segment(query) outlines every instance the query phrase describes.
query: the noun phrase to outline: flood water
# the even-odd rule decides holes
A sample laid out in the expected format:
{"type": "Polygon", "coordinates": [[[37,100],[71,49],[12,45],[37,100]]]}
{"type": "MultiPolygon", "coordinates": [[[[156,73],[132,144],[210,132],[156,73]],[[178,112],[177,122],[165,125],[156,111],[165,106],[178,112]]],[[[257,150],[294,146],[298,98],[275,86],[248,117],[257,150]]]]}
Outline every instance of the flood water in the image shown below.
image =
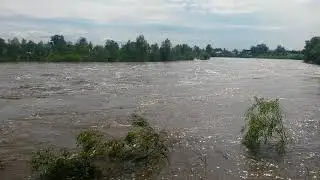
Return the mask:
{"type": "Polygon", "coordinates": [[[300,61],[284,60],[228,59],[215,58],[208,61],[196,61],[161,63],[88,63],[70,64],[66,63],[46,64],[29,63],[7,64],[0,64],[0,160],[6,165],[0,172],[0,179],[26,179],[30,174],[28,162],[31,152],[47,143],[55,146],[71,148],[75,147],[74,136],[85,128],[96,128],[115,136],[122,136],[126,131],[127,118],[133,113],[140,113],[149,119],[152,125],[160,129],[164,128],[171,132],[180,134],[182,141],[170,156],[170,166],[161,173],[159,179],[317,179],[320,166],[320,66],[304,64],[300,61]],[[293,140],[284,156],[278,157],[272,152],[267,152],[260,162],[250,157],[241,143],[241,129],[244,124],[243,115],[254,96],[278,98],[286,114],[285,124],[293,140]]]}

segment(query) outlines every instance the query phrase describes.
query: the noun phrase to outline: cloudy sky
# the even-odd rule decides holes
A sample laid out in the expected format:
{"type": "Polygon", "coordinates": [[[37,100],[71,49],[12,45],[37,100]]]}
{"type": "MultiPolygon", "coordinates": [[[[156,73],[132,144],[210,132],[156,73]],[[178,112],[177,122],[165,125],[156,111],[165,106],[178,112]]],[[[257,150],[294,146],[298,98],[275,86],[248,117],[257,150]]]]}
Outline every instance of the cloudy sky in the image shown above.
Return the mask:
{"type": "Polygon", "coordinates": [[[265,43],[272,47],[281,44],[292,49],[301,49],[306,39],[316,35],[320,35],[320,0],[0,0],[0,37],[4,38],[21,37],[38,41],[43,40],[47,41],[52,34],[63,34],[68,40],[73,41],[82,35],[95,43],[101,44],[107,39],[113,39],[121,42],[129,39],[133,39],[140,34],[144,34],[148,41],[155,42],[168,38],[174,43],[187,43],[191,45],[197,44],[202,46],[209,43],[216,47],[237,48],[247,48],[254,44],[265,43]]]}

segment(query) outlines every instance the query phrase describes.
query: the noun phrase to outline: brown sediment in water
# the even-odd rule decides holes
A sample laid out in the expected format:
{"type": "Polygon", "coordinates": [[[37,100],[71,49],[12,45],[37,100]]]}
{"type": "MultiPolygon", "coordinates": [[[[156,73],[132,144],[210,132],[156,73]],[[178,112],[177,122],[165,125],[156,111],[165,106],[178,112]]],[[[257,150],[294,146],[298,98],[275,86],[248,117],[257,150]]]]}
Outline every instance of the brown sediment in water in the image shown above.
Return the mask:
{"type": "Polygon", "coordinates": [[[169,130],[176,136],[181,136],[171,155],[171,165],[162,171],[161,176],[165,178],[186,179],[198,179],[206,177],[208,179],[237,179],[244,178],[267,179],[282,178],[301,179],[314,176],[316,168],[320,166],[320,155],[318,151],[320,146],[319,129],[320,108],[319,83],[318,78],[309,78],[313,75],[317,76],[320,67],[304,64],[298,61],[265,60],[215,59],[208,61],[162,63],[112,64],[97,63],[69,64],[65,63],[55,64],[40,64],[34,63],[2,64],[5,68],[0,73],[0,138],[0,159],[5,166],[0,172],[1,179],[21,179],[30,175],[29,161],[31,152],[48,144],[60,147],[75,148],[75,135],[82,130],[92,127],[114,136],[123,136],[127,131],[128,117],[135,112],[140,112],[149,119],[152,126],[169,130]],[[244,123],[242,116],[254,95],[280,99],[286,113],[285,123],[289,128],[294,140],[283,159],[273,157],[273,152],[267,152],[262,162],[250,157],[240,142],[241,138],[240,130],[244,123]]]}

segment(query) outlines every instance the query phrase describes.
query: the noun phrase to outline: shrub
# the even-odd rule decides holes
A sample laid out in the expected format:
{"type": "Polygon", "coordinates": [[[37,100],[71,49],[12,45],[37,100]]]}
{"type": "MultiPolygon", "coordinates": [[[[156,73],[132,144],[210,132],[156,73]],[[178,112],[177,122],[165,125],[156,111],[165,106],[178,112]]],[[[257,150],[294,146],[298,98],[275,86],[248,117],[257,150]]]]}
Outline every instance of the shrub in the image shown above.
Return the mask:
{"type": "Polygon", "coordinates": [[[54,150],[50,148],[36,152],[32,158],[32,166],[35,173],[40,179],[47,180],[57,179],[62,180],[66,179],[71,180],[75,179],[86,180],[95,179],[126,178],[131,177],[133,173],[137,177],[142,177],[146,178],[151,177],[157,173],[168,163],[169,143],[168,135],[162,131],[159,132],[152,128],[144,118],[134,115],[132,126],[128,133],[125,137],[117,139],[113,138],[105,138],[102,133],[96,131],[90,130],[82,132],[77,136],[78,151],[73,152],[62,150],[54,150]]]}
{"type": "Polygon", "coordinates": [[[39,179],[44,180],[55,180],[59,179],[64,180],[62,179],[75,180],[89,180],[95,178],[97,172],[95,168],[90,159],[82,157],[77,154],[75,154],[62,150],[55,150],[52,148],[46,148],[35,153],[32,158],[32,168],[38,172],[39,179]]]}
{"type": "Polygon", "coordinates": [[[283,123],[283,111],[282,111],[279,103],[279,99],[271,100],[267,100],[263,98],[259,98],[255,97],[255,103],[249,108],[245,114],[245,119],[246,123],[243,131],[244,135],[243,139],[243,143],[250,151],[257,152],[260,148],[261,144],[271,144],[275,143],[276,150],[280,153],[284,153],[285,149],[285,145],[287,144],[287,137],[285,129],[283,123]]]}
{"type": "Polygon", "coordinates": [[[206,53],[208,52],[203,52],[198,56],[200,56],[199,59],[202,60],[206,60],[210,59],[210,54],[206,53]]]}
{"type": "Polygon", "coordinates": [[[48,61],[51,62],[77,62],[81,61],[81,56],[78,54],[69,54],[71,53],[67,54],[55,53],[51,53],[47,58],[48,61]]]}

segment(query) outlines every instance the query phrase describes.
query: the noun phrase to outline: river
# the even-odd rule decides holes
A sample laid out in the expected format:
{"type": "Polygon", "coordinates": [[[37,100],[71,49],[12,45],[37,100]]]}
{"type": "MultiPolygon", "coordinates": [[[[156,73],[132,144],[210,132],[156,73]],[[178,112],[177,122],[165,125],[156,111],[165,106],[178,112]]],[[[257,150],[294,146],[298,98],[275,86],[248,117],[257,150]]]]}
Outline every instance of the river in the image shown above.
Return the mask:
{"type": "Polygon", "coordinates": [[[97,128],[112,135],[121,136],[126,132],[125,125],[130,114],[137,112],[147,117],[153,126],[181,134],[183,140],[181,144],[184,148],[177,148],[170,156],[171,165],[160,174],[162,179],[290,179],[319,178],[317,172],[320,167],[320,67],[291,60],[278,60],[214,58],[208,61],[195,61],[160,63],[81,63],[77,64],[67,63],[16,63],[0,64],[0,160],[5,163],[5,168],[0,171],[0,179],[23,179],[30,175],[28,162],[30,152],[49,143],[55,146],[71,148],[75,147],[75,135],[82,130],[88,128],[97,128]],[[278,158],[271,152],[259,162],[249,157],[241,142],[241,129],[244,124],[243,115],[255,96],[279,98],[285,114],[285,124],[293,140],[284,156],[278,158]]]}

